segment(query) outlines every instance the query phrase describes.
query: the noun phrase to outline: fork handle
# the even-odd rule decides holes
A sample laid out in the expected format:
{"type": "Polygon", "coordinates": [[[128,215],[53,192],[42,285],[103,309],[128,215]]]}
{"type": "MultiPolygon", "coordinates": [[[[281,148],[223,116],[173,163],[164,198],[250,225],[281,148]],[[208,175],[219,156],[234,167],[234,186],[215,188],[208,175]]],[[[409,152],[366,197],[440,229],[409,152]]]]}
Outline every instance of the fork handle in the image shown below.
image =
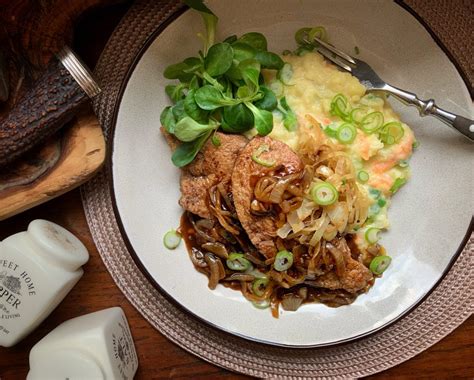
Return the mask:
{"type": "Polygon", "coordinates": [[[449,112],[442,109],[436,105],[434,99],[422,100],[412,93],[387,84],[383,89],[393,95],[398,99],[405,104],[417,107],[421,116],[425,116],[429,115],[437,118],[446,124],[454,128],[472,141],[474,141],[474,120],[469,119],[449,112]]]}

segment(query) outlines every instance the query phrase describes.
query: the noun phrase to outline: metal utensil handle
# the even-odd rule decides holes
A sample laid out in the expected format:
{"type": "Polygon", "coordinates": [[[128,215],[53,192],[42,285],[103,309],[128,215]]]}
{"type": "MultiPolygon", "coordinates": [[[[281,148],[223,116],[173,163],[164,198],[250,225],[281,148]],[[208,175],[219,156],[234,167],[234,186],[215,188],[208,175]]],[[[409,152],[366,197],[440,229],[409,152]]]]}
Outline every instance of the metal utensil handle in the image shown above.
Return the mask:
{"type": "Polygon", "coordinates": [[[469,119],[449,112],[442,109],[436,105],[434,99],[424,100],[419,99],[415,94],[408,92],[387,84],[382,88],[391,94],[405,104],[417,107],[421,116],[425,116],[429,115],[437,118],[446,124],[454,128],[472,141],[474,141],[474,120],[469,119]]]}

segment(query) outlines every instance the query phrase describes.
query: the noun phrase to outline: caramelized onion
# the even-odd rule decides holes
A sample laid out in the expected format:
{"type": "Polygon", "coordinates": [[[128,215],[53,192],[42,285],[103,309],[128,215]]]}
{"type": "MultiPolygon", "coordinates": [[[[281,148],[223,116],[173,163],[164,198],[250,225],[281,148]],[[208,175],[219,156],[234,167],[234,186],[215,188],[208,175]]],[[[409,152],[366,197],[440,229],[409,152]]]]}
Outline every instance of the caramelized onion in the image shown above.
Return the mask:
{"type": "Polygon", "coordinates": [[[204,254],[199,250],[193,247],[190,256],[191,260],[196,267],[203,268],[207,267],[208,265],[204,258],[204,254]]]}
{"type": "Polygon", "coordinates": [[[295,311],[300,307],[303,302],[303,298],[302,298],[298,295],[291,293],[287,293],[289,294],[284,294],[281,301],[281,304],[284,310],[289,311],[295,311]]]}
{"type": "Polygon", "coordinates": [[[300,174],[299,172],[280,178],[273,188],[270,194],[269,200],[271,203],[275,203],[278,204],[282,202],[284,193],[292,181],[293,181],[301,177],[301,172],[300,174]]]}
{"type": "Polygon", "coordinates": [[[270,202],[270,195],[277,181],[277,179],[272,177],[261,177],[257,182],[254,189],[254,195],[256,199],[262,202],[270,202]]]}
{"type": "Polygon", "coordinates": [[[331,243],[327,242],[326,246],[328,250],[332,255],[335,261],[336,267],[336,272],[339,277],[343,276],[345,272],[346,268],[345,263],[344,254],[341,250],[337,248],[331,243]]]}
{"type": "Polygon", "coordinates": [[[190,218],[192,224],[196,231],[197,235],[206,241],[211,242],[215,242],[215,240],[211,235],[210,237],[209,233],[205,231],[213,228],[213,223],[211,220],[207,219],[200,219],[199,221],[195,222],[193,218],[190,218]]]}
{"type": "Polygon", "coordinates": [[[255,276],[251,275],[252,274],[237,273],[233,273],[233,274],[225,278],[224,277],[224,281],[242,281],[247,282],[255,280],[255,276]]]}
{"type": "Polygon", "coordinates": [[[214,254],[223,259],[227,259],[228,257],[228,253],[226,248],[224,244],[217,242],[209,242],[211,243],[206,243],[201,246],[204,249],[214,254]]]}
{"type": "Polygon", "coordinates": [[[220,280],[225,277],[225,270],[223,266],[221,261],[212,254],[207,253],[204,255],[204,259],[208,265],[210,269],[210,273],[208,286],[211,290],[215,289],[219,281],[220,280]]]}

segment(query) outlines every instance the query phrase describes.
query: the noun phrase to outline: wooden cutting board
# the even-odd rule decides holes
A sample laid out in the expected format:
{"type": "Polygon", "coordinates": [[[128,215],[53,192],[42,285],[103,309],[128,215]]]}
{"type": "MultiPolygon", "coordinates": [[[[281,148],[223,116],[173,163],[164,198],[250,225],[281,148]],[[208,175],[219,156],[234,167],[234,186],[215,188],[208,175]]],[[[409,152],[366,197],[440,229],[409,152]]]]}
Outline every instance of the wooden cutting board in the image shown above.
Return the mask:
{"type": "Polygon", "coordinates": [[[105,160],[106,146],[102,131],[97,119],[90,108],[82,112],[70,123],[46,143],[20,160],[0,170],[0,221],[54,198],[82,184],[92,177],[100,168],[105,160]]]}

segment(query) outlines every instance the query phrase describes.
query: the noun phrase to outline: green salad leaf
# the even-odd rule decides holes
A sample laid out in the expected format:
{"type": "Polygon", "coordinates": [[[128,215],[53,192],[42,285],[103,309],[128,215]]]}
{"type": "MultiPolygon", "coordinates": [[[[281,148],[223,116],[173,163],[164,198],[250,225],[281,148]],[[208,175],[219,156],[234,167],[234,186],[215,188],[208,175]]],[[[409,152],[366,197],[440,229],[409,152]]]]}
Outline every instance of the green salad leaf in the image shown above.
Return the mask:
{"type": "Polygon", "coordinates": [[[183,143],[173,152],[172,161],[176,166],[181,167],[190,164],[209,138],[216,148],[221,146],[215,133],[219,129],[225,133],[245,133],[254,127],[259,135],[266,135],[273,130],[273,111],[282,109],[290,123],[292,113],[281,105],[272,89],[264,85],[262,69],[273,70],[281,70],[284,65],[283,61],[277,54],[268,51],[268,45],[265,36],[258,32],[250,32],[239,36],[233,34],[221,42],[215,42],[217,17],[201,0],[183,0],[187,5],[201,14],[206,30],[205,35],[198,33],[203,42],[203,48],[195,56],[189,57],[167,67],[163,74],[165,78],[180,82],[167,85],[164,90],[173,104],[164,108],[160,116],[161,126],[183,143]]]}

